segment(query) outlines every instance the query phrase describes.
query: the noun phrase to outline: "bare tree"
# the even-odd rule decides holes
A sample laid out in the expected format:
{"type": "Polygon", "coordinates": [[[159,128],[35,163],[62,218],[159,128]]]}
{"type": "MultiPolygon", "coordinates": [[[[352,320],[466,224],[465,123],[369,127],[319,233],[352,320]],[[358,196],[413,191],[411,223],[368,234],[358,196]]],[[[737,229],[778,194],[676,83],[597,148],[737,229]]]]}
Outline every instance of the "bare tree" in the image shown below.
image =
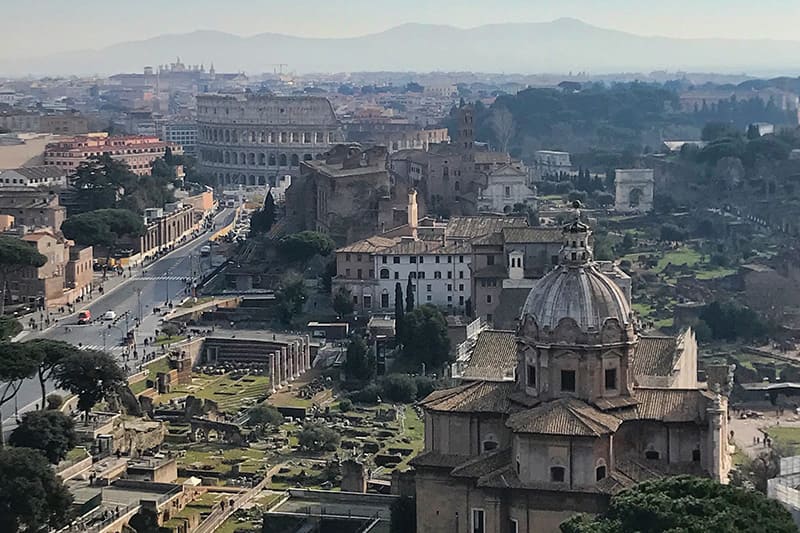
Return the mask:
{"type": "Polygon", "coordinates": [[[514,135],[516,128],[515,122],[511,113],[505,106],[495,108],[492,112],[490,123],[492,130],[502,152],[507,153],[510,142],[514,135]]]}

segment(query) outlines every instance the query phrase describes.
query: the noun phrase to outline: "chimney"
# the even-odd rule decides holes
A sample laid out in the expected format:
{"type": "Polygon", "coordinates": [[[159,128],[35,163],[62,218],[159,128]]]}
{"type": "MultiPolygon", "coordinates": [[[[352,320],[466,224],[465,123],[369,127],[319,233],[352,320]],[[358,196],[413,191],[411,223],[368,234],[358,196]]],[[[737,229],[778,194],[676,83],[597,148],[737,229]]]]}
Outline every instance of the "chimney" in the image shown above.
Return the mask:
{"type": "Polygon", "coordinates": [[[408,197],[408,206],[407,211],[408,221],[408,225],[411,231],[411,235],[414,239],[418,238],[417,228],[418,230],[418,214],[417,195],[417,191],[413,188],[409,190],[408,197]]]}

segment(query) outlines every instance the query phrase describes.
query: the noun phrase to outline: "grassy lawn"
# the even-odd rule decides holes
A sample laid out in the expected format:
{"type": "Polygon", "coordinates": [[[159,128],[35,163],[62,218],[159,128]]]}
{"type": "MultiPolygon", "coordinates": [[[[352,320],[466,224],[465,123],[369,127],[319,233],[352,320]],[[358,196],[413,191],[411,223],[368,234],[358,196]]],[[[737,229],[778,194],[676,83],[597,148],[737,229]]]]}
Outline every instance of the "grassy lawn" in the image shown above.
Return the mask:
{"type": "Polygon", "coordinates": [[[696,277],[699,280],[707,280],[716,279],[729,276],[735,274],[738,270],[731,268],[717,267],[697,272],[696,277]]]}
{"type": "Polygon", "coordinates": [[[160,346],[165,344],[169,344],[176,343],[182,341],[186,339],[186,335],[179,335],[171,336],[159,335],[156,339],[156,345],[160,346]]]}
{"type": "Polygon", "coordinates": [[[134,395],[137,395],[143,392],[148,388],[147,383],[147,378],[146,378],[132,384],[128,386],[134,395]]]}
{"type": "Polygon", "coordinates": [[[250,448],[241,448],[228,446],[224,444],[193,444],[186,451],[185,456],[179,459],[179,466],[188,467],[196,462],[212,466],[214,472],[227,472],[231,470],[232,464],[228,464],[228,461],[240,461],[240,468],[241,472],[253,473],[262,469],[266,463],[266,454],[261,450],[250,448]]]}
{"type": "Polygon", "coordinates": [[[88,457],[88,453],[86,449],[82,447],[77,447],[70,450],[67,454],[65,461],[71,462],[72,461],[78,461],[88,457]]]}
{"type": "Polygon", "coordinates": [[[795,427],[775,426],[767,429],[767,434],[778,444],[791,449],[796,453],[799,448],[800,450],[800,427],[795,427]]]}
{"type": "Polygon", "coordinates": [[[145,367],[149,372],[149,376],[154,376],[159,372],[167,373],[170,369],[168,359],[167,357],[163,357],[149,364],[145,367]]]}
{"type": "Polygon", "coordinates": [[[700,262],[701,254],[695,250],[685,246],[666,253],[659,261],[656,270],[660,272],[666,268],[667,264],[678,265],[684,265],[693,266],[700,262]]]}
{"type": "Polygon", "coordinates": [[[204,304],[214,300],[214,297],[210,296],[205,296],[207,297],[203,297],[197,298],[195,302],[191,298],[185,302],[180,305],[181,308],[190,308],[204,304]]]}
{"type": "Polygon", "coordinates": [[[179,385],[173,388],[171,393],[159,396],[159,402],[165,403],[174,398],[190,395],[200,398],[213,400],[217,403],[220,410],[230,412],[235,412],[248,405],[254,403],[259,398],[266,395],[269,387],[269,376],[254,376],[246,375],[236,379],[229,374],[217,376],[194,373],[191,385],[179,385]]]}

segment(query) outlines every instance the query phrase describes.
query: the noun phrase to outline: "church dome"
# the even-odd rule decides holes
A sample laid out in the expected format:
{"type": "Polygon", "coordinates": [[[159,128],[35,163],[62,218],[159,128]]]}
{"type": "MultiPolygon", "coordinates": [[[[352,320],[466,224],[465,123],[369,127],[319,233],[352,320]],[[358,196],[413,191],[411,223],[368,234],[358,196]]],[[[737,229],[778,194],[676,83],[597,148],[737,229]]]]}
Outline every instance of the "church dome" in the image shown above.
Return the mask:
{"type": "Polygon", "coordinates": [[[531,290],[523,307],[521,315],[523,319],[527,316],[533,317],[539,329],[555,329],[561,319],[572,318],[583,332],[600,331],[607,319],[617,319],[623,328],[631,323],[631,310],[625,294],[615,282],[597,267],[592,258],[592,252],[589,240],[591,233],[589,226],[577,219],[564,227],[564,244],[561,251],[559,266],[539,280],[531,290]]]}

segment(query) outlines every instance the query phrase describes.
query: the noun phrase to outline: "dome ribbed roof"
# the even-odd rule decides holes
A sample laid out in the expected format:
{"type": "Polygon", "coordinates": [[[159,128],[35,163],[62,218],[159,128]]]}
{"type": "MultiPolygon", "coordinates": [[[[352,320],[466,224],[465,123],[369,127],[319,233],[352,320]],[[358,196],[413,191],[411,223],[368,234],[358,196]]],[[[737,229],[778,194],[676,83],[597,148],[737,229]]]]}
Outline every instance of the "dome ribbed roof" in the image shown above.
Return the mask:
{"type": "Polygon", "coordinates": [[[560,320],[566,317],[574,319],[582,331],[599,330],[608,318],[616,318],[622,326],[630,323],[631,310],[624,293],[609,277],[604,274],[590,261],[579,266],[561,265],[538,281],[531,290],[522,309],[522,317],[528,315],[534,318],[540,328],[555,328],[560,320]]]}

